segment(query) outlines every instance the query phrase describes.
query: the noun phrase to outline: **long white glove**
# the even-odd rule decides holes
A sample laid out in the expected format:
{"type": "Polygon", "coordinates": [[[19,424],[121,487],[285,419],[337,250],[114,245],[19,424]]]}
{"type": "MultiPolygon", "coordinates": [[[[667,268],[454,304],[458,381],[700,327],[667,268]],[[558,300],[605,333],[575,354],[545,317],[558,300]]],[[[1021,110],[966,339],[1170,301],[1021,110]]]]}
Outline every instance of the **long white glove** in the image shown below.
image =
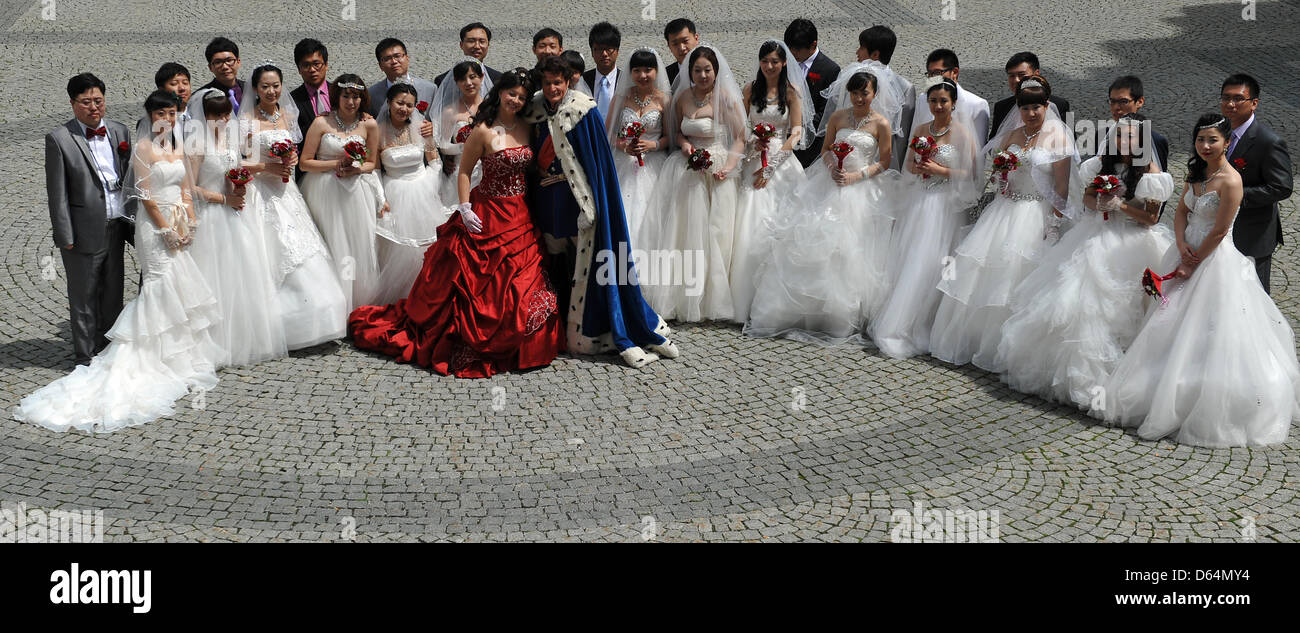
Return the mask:
{"type": "Polygon", "coordinates": [[[481,233],[483,225],[481,219],[473,212],[471,203],[467,202],[458,205],[457,208],[461,216],[463,222],[467,229],[471,233],[481,233]]]}

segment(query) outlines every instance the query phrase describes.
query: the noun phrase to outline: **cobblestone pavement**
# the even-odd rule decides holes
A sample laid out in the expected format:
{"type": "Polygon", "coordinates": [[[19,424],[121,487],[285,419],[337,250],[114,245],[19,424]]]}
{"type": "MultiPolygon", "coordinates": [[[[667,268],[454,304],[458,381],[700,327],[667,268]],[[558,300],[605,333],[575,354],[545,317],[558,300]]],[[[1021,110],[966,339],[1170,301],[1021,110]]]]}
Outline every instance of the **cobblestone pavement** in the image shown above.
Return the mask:
{"type": "MultiPolygon", "coordinates": [[[[109,541],[484,540],[889,540],[902,512],[965,509],[996,514],[1003,541],[1296,540],[1300,533],[1300,432],[1281,447],[1213,450],[1138,440],[1131,432],[1098,426],[1077,412],[1009,391],[984,372],[921,359],[897,362],[860,348],[821,349],[793,342],[743,339],[736,327],[707,323],[678,328],[683,358],[635,372],[608,358],[562,358],[549,368],[485,380],[454,380],[331,343],[251,368],[225,371],[205,402],[183,401],[176,416],[107,436],[62,435],[0,419],[0,501],[44,508],[104,510],[109,541]]],[[[1007,94],[1001,65],[1015,50],[1036,50],[1054,87],[1086,117],[1104,117],[1106,84],[1125,70],[1147,81],[1148,112],[1173,143],[1176,177],[1187,157],[1187,130],[1198,113],[1215,110],[1218,83],[1232,69],[1253,72],[1265,85],[1259,116],[1299,148],[1300,2],[1056,0],[1052,2],[943,0],[686,2],[623,0],[452,3],[356,0],[149,3],[0,0],[0,145],[0,313],[0,405],[6,407],[72,368],[62,267],[50,241],[41,169],[43,133],[70,118],[63,82],[75,72],[93,70],[109,84],[110,117],[133,125],[158,64],[178,58],[206,83],[201,49],[212,35],[225,34],[240,43],[245,73],[268,56],[290,70],[293,42],[314,35],[330,46],[331,76],[348,70],[376,80],[373,45],[387,34],[406,40],[417,76],[432,77],[459,55],[455,35],[461,24],[480,19],[495,29],[488,63],[503,69],[530,59],[530,34],[543,23],[556,27],[584,52],[588,25],[607,18],[623,28],[625,53],[646,43],[663,48],[662,24],[683,13],[697,20],[706,38],[720,45],[742,78],[756,72],[756,47],[800,13],[817,21],[823,50],[839,63],[853,60],[857,31],[876,22],[891,24],[901,38],[893,66],[916,78],[929,49],[949,45],[962,56],[964,85],[992,101],[1007,94]]],[[[1297,321],[1295,196],[1285,206],[1286,244],[1275,259],[1275,297],[1294,325],[1297,321]]]]}

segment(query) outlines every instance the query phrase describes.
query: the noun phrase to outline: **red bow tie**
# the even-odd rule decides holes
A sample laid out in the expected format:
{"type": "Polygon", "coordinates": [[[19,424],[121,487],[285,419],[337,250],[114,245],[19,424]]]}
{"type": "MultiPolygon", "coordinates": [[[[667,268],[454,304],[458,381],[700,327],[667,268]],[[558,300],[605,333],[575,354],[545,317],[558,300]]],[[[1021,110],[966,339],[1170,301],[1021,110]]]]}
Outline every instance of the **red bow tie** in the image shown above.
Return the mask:
{"type": "Polygon", "coordinates": [[[105,126],[100,126],[99,128],[95,129],[86,128],[85,135],[87,139],[92,139],[97,136],[106,136],[107,131],[105,126]]]}

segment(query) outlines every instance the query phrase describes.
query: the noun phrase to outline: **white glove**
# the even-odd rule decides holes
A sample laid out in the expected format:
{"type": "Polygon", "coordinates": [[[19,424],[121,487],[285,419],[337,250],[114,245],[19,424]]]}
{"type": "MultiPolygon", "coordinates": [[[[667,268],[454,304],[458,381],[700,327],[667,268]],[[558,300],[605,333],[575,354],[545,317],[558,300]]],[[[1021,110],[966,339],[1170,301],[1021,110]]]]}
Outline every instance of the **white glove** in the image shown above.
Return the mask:
{"type": "Polygon", "coordinates": [[[467,202],[458,205],[457,208],[461,216],[463,222],[469,232],[477,234],[482,232],[482,220],[473,212],[471,203],[467,202]]]}
{"type": "Polygon", "coordinates": [[[1122,208],[1123,200],[1120,196],[1114,195],[1104,195],[1098,203],[1098,210],[1109,213],[1114,214],[1120,213],[1122,208]]]}
{"type": "Polygon", "coordinates": [[[176,231],[172,229],[167,229],[160,234],[167,249],[172,250],[178,249],[182,244],[182,239],[176,231]]]}

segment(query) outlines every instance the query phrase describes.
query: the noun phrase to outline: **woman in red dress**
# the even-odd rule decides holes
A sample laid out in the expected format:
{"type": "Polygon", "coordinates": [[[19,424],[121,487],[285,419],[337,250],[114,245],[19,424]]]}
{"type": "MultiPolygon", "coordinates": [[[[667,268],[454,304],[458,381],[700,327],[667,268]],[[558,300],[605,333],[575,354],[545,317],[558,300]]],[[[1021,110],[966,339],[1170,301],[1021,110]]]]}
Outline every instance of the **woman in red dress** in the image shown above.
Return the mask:
{"type": "Polygon", "coordinates": [[[472,133],[465,143],[458,176],[459,212],[437,229],[437,240],[426,250],[424,264],[407,298],[386,306],[360,306],[349,317],[349,331],[357,347],[387,354],[400,362],[412,362],[440,373],[465,378],[483,378],[500,372],[548,365],[564,346],[562,321],[559,317],[554,289],[545,275],[538,234],[525,201],[525,169],[532,159],[527,127],[518,116],[532,91],[525,69],[505,73],[475,114],[472,133]],[[471,192],[470,177],[481,159],[482,181],[471,192]]]}

